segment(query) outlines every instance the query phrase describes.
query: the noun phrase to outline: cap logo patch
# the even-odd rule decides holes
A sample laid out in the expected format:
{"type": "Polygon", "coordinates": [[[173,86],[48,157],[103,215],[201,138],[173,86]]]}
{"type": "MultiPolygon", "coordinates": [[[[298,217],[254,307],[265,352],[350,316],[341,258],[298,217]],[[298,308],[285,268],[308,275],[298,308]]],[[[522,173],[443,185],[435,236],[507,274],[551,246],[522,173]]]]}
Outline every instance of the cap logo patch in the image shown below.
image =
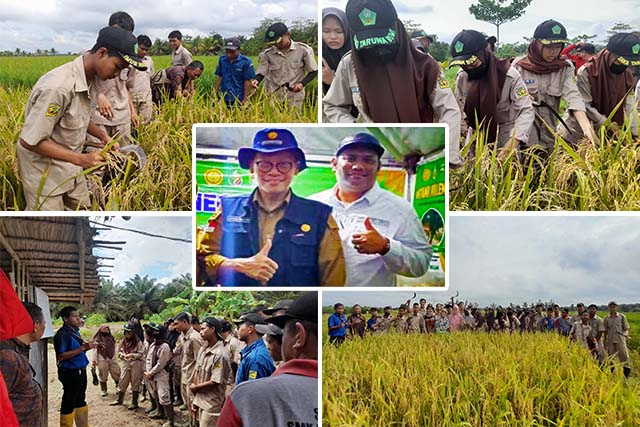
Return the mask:
{"type": "Polygon", "coordinates": [[[273,37],[275,36],[275,32],[273,31],[269,31],[268,34],[269,37],[273,37]]]}
{"type": "Polygon", "coordinates": [[[458,40],[454,46],[455,52],[458,53],[462,52],[462,51],[464,47],[464,43],[458,40]]]}
{"type": "Polygon", "coordinates": [[[271,140],[273,140],[277,138],[278,137],[278,133],[274,131],[267,133],[267,138],[271,140]]]}
{"type": "Polygon", "coordinates": [[[557,35],[561,33],[561,27],[557,24],[553,26],[552,29],[553,34],[557,35]]]}
{"type": "Polygon", "coordinates": [[[640,53],[640,44],[634,44],[631,49],[633,54],[637,54],[640,53]]]}
{"type": "Polygon", "coordinates": [[[367,8],[362,9],[362,10],[359,15],[358,15],[361,21],[364,26],[371,26],[376,24],[377,16],[375,12],[367,8]]]}
{"type": "Polygon", "coordinates": [[[311,226],[308,224],[302,224],[300,228],[302,232],[307,232],[311,230],[311,226]]]}
{"type": "Polygon", "coordinates": [[[137,42],[134,44],[133,51],[137,53],[138,51],[139,45],[137,42]]]}

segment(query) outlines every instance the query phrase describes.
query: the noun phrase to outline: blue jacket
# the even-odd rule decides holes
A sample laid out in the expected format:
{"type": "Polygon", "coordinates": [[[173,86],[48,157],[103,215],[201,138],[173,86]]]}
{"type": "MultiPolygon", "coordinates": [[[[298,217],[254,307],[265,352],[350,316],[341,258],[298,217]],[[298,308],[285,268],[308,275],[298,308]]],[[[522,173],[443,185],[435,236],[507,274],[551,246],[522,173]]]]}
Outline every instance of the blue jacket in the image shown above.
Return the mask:
{"type": "MultiPolygon", "coordinates": [[[[54,348],[57,355],[79,348],[84,344],[79,332],[79,329],[75,329],[67,325],[63,325],[56,333],[54,337],[54,348]]],[[[85,369],[89,362],[85,352],[82,352],[72,358],[58,363],[58,367],[68,369],[85,369]]]]}
{"type": "Polygon", "coordinates": [[[244,85],[245,81],[253,79],[256,77],[252,61],[247,57],[240,54],[236,60],[231,64],[225,55],[220,57],[215,73],[218,77],[222,79],[220,89],[224,96],[224,100],[228,105],[244,98],[244,85]]]}
{"type": "Polygon", "coordinates": [[[236,377],[236,385],[246,381],[270,376],[275,370],[275,365],[262,338],[261,338],[241,350],[241,360],[236,377]]]}
{"type": "MultiPolygon", "coordinates": [[[[297,197],[293,192],[283,218],[276,225],[275,236],[268,256],[278,264],[278,269],[267,285],[274,286],[320,286],[320,274],[318,263],[319,245],[326,230],[331,208],[319,202],[297,197]]],[[[256,189],[250,195],[222,197],[222,231],[221,254],[227,258],[250,257],[259,252],[258,208],[253,201],[256,189]]],[[[224,286],[260,286],[259,282],[241,273],[227,271],[219,273],[219,281],[224,286]]]]}

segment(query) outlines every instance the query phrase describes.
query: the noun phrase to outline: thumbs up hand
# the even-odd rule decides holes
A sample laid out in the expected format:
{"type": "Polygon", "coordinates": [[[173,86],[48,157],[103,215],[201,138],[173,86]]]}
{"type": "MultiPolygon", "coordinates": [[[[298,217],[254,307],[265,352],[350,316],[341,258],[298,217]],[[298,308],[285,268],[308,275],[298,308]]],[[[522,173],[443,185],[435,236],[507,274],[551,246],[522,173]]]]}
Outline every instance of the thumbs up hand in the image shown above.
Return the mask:
{"type": "Polygon", "coordinates": [[[267,239],[266,243],[257,254],[251,257],[236,259],[236,270],[248,276],[249,277],[259,281],[264,285],[273,277],[278,268],[278,264],[267,256],[272,246],[272,242],[271,239],[267,239]]]}
{"type": "Polygon", "coordinates": [[[383,255],[387,253],[389,249],[388,245],[390,244],[389,240],[378,232],[372,225],[369,217],[364,219],[364,224],[366,232],[362,233],[356,233],[352,235],[352,243],[357,252],[363,254],[378,254],[383,255]]]}

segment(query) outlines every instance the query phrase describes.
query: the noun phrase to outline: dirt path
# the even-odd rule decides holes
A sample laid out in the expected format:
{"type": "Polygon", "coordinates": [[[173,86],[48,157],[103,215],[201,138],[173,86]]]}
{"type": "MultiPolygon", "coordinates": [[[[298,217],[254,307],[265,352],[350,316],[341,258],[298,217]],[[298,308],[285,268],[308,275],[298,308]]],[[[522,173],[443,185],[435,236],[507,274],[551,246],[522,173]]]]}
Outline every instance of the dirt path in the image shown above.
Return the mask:
{"type": "MultiPolygon", "coordinates": [[[[99,386],[92,386],[90,371],[88,370],[87,402],[89,407],[89,426],[94,427],[118,427],[123,426],[154,427],[161,426],[166,420],[151,420],[143,411],[150,406],[148,400],[142,403],[139,409],[132,411],[125,409],[131,400],[131,392],[127,392],[124,406],[109,406],[109,403],[115,400],[117,393],[113,382],[110,378],[108,385],[108,396],[101,398],[99,386]]],[[[62,394],[62,387],[57,378],[57,370],[55,362],[55,353],[50,343],[48,351],[48,386],[49,390],[48,401],[49,408],[48,413],[48,427],[54,427],[59,425],[59,411],[62,394]]],[[[181,412],[176,409],[176,422],[186,422],[186,412],[181,412]]]]}

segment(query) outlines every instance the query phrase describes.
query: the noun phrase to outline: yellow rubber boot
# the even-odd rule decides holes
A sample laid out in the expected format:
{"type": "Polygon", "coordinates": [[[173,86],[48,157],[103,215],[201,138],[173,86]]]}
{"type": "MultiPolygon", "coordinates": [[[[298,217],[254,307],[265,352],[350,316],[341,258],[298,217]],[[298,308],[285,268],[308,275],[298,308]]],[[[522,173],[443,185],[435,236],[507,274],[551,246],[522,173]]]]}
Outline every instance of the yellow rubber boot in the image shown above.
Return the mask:
{"type": "Polygon", "coordinates": [[[87,427],[89,426],[88,421],[88,406],[83,406],[85,407],[77,408],[75,410],[75,419],[76,427],[87,427]]]}
{"type": "Polygon", "coordinates": [[[74,425],[74,412],[71,412],[73,413],[63,415],[62,413],[60,416],[60,427],[73,427],[74,425]]]}

